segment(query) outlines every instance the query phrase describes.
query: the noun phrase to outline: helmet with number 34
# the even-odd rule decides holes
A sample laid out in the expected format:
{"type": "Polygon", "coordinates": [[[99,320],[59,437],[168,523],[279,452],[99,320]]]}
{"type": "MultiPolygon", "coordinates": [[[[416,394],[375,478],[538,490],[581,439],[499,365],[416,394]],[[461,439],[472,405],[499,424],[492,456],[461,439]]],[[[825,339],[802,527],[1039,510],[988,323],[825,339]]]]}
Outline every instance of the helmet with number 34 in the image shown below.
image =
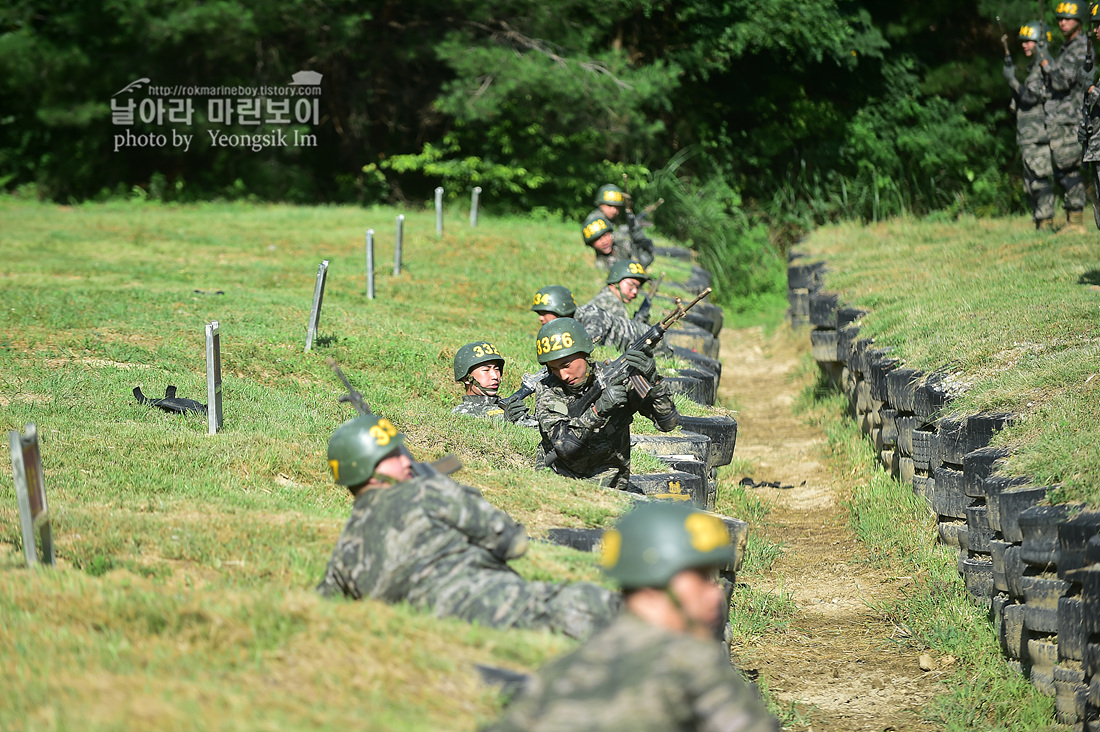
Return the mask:
{"type": "Polygon", "coordinates": [[[531,310],[537,312],[548,312],[560,317],[572,317],[576,310],[576,304],[571,291],[561,285],[551,285],[541,289],[535,293],[531,310]]]}
{"type": "Polygon", "coordinates": [[[593,342],[581,323],[568,316],[550,321],[541,327],[536,337],[536,354],[539,363],[544,365],[555,360],[580,353],[587,355],[591,353],[594,348],[593,342]]]}
{"type": "Polygon", "coordinates": [[[352,487],[366,483],[372,476],[379,462],[404,444],[404,437],[389,420],[372,414],[359,416],[346,422],[335,430],[328,443],[328,461],[335,482],[340,486],[352,487]]]}

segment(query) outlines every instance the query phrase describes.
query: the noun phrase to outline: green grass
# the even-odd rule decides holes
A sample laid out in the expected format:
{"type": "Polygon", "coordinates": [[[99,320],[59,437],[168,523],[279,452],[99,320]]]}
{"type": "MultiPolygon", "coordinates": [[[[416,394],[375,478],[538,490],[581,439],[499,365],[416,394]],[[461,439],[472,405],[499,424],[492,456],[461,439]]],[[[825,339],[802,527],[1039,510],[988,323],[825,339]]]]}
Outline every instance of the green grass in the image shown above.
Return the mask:
{"type": "MultiPolygon", "coordinates": [[[[475,486],[539,537],[552,526],[607,526],[631,504],[624,496],[532,469],[537,434],[511,425],[450,415],[461,394],[452,377],[452,357],[461,344],[482,338],[494,342],[508,360],[502,392],[517,388],[520,374],[538,369],[532,344],[539,322],[529,310],[531,293],[548,284],[565,284],[584,303],[605,284],[571,224],[483,218],[475,231],[456,221],[437,239],[431,213],[406,212],[403,273],[392,275],[394,209],[211,204],[184,207],[125,202],[62,208],[0,197],[0,417],[8,429],[38,424],[58,558],[56,571],[25,571],[11,471],[0,470],[0,699],[0,729],[328,729],[358,717],[373,729],[468,729],[496,714],[498,699],[477,685],[473,662],[530,670],[572,645],[550,634],[492,631],[376,603],[321,602],[313,592],[352,503],[347,491],[332,484],[324,458],[328,435],[354,411],[335,400],[343,390],[323,360],[333,355],[372,407],[406,431],[411,452],[423,460],[455,452],[466,466],[456,477],[475,486]],[[154,397],[174,383],[182,396],[205,402],[204,324],[221,322],[225,410],[224,432],[208,437],[203,418],[170,415],[133,401],[135,384],[154,397]],[[311,354],[302,349],[317,264],[331,261],[319,336],[311,354]],[[366,228],[376,229],[377,300],[365,299],[363,241],[366,228]]],[[[590,555],[535,541],[516,567],[527,578],[603,581],[590,555]]],[[[634,469],[663,469],[639,454],[634,469]]]]}
{"type": "Polygon", "coordinates": [[[915,656],[929,649],[935,658],[954,656],[957,666],[944,677],[944,693],[936,697],[924,715],[945,730],[988,730],[997,732],[1068,729],[1054,724],[1054,701],[1037,692],[1022,675],[1008,668],[987,613],[972,605],[957,569],[957,550],[936,544],[936,524],[922,499],[913,495],[911,487],[892,478],[878,466],[873,448],[847,414],[846,397],[829,391],[823,380],[800,395],[798,406],[809,421],[825,433],[827,455],[836,472],[848,476],[853,491],[849,504],[849,522],[863,546],[866,561],[892,575],[911,578],[899,599],[871,608],[898,629],[900,650],[915,656]]]}
{"type": "Polygon", "coordinates": [[[982,220],[964,217],[954,223],[901,219],[872,226],[839,225],[820,228],[800,248],[828,262],[825,289],[841,293],[842,301],[871,311],[863,320],[861,334],[875,337],[877,346],[889,345],[909,366],[927,371],[947,368],[967,390],[949,409],[962,415],[986,411],[1010,411],[1020,416],[1018,423],[998,436],[995,443],[1011,446],[1010,472],[1032,477],[1038,484],[1060,484],[1053,501],[1082,501],[1100,507],[1100,421],[1095,419],[1100,396],[1100,292],[1089,286],[1100,284],[1100,253],[1095,234],[1055,236],[1037,233],[1025,218],[982,220]]]}

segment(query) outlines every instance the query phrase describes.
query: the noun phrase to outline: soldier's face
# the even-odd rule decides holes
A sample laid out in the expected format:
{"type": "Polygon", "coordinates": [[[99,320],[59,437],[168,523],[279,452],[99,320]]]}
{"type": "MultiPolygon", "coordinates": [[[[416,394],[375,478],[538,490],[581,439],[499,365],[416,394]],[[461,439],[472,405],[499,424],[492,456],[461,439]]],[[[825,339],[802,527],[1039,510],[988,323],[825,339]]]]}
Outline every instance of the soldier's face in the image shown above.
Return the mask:
{"type": "Polygon", "coordinates": [[[601,211],[608,219],[613,221],[619,213],[619,209],[617,207],[607,204],[600,204],[599,208],[601,211]]]}
{"type": "Polygon", "coordinates": [[[389,477],[399,482],[408,481],[412,476],[412,465],[411,460],[408,455],[395,451],[379,462],[375,469],[375,473],[389,477]]]}
{"type": "Polygon", "coordinates": [[[1022,45],[1022,49],[1025,54],[1025,56],[1030,57],[1033,55],[1037,42],[1033,41],[1023,41],[1021,45],[1022,45]]]}
{"type": "Polygon", "coordinates": [[[1078,20],[1071,18],[1063,18],[1058,20],[1060,30],[1065,37],[1070,38],[1076,33],[1080,26],[1080,24],[1078,20]]]}
{"type": "Polygon", "coordinates": [[[545,311],[537,311],[538,316],[540,325],[544,325],[549,322],[559,317],[553,313],[545,311]]]}
{"type": "Polygon", "coordinates": [[[722,616],[724,597],[722,589],[715,580],[714,573],[695,569],[688,569],[678,573],[670,580],[669,589],[677,598],[685,615],[697,625],[689,631],[705,638],[713,637],[714,629],[726,621],[722,616]]]}
{"type": "Polygon", "coordinates": [[[580,353],[547,362],[547,367],[551,374],[563,382],[571,386],[581,383],[587,374],[587,367],[586,354],[580,353]]]}
{"type": "Polygon", "coordinates": [[[613,236],[611,232],[608,232],[595,241],[592,245],[594,249],[603,254],[610,254],[613,247],[613,236]]]}
{"type": "Polygon", "coordinates": [[[618,283],[618,287],[621,294],[621,298],[624,303],[630,303],[637,295],[642,282],[633,278],[625,278],[618,283]]]}
{"type": "Polygon", "coordinates": [[[1094,36],[1098,39],[1100,39],[1100,24],[1098,24],[1091,27],[1093,28],[1094,36]]]}
{"type": "Polygon", "coordinates": [[[494,362],[490,362],[476,367],[470,371],[469,376],[474,383],[469,386],[474,388],[479,387],[482,392],[490,395],[494,394],[498,391],[502,377],[502,370],[500,364],[494,362]]]}

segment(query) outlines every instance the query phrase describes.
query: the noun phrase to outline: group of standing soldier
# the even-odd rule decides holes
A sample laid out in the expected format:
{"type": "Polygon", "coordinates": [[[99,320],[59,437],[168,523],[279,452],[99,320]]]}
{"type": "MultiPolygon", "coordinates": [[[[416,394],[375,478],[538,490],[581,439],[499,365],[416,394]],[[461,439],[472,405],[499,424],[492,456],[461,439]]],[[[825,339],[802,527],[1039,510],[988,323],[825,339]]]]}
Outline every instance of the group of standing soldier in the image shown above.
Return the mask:
{"type": "MultiPolygon", "coordinates": [[[[328,443],[328,461],[335,482],[350,489],[354,501],[351,516],[337,542],[318,591],[324,595],[407,603],[427,611],[499,628],[549,629],[583,641],[574,652],[550,664],[530,681],[493,730],[634,729],[778,730],[779,725],[730,663],[728,649],[717,640],[726,624],[727,599],[717,573],[733,562],[735,549],[721,518],[677,503],[642,503],[603,536],[600,565],[622,591],[615,593],[590,583],[527,582],[507,564],[527,551],[525,528],[486,500],[476,488],[456,482],[429,464],[415,462],[404,446],[404,435],[386,419],[368,413],[340,425],[328,443]]],[[[476,341],[460,348],[454,360],[454,378],[466,391],[455,414],[500,419],[541,430],[538,466],[614,488],[626,488],[629,479],[630,421],[640,411],[665,432],[674,428],[680,416],[661,381],[650,349],[632,347],[629,336],[644,327],[626,318],[625,306],[648,279],[640,254],[653,258],[652,242],[644,235],[612,229],[612,216],[604,209],[585,220],[582,236],[608,264],[607,288],[588,305],[578,309],[569,290],[557,284],[538,290],[531,308],[542,323],[534,345],[544,371],[522,378],[536,403],[533,418],[523,403],[524,391],[505,401],[498,394],[506,362],[490,341],[476,341]],[[642,396],[620,379],[600,379],[603,366],[592,359],[596,339],[621,347],[633,378],[644,379],[649,392],[642,396]],[[598,381],[598,397],[580,413],[572,408],[598,381]],[[610,237],[598,246],[593,222],[610,237]]],[[[624,197],[617,187],[603,186],[596,203],[621,209],[624,197]]]]}
{"type": "MultiPolygon", "coordinates": [[[[1038,20],[1021,25],[1018,36],[1024,53],[1030,60],[1025,80],[1021,82],[1006,44],[1004,74],[1013,92],[1012,106],[1017,118],[1017,139],[1023,159],[1023,181],[1036,229],[1054,230],[1054,194],[1051,178],[1062,188],[1066,222],[1061,231],[1084,234],[1083,211],[1086,201],[1086,186],[1081,171],[1082,163],[1100,162],[1100,127],[1096,105],[1100,98],[1094,85],[1093,58],[1088,23],[1093,34],[1100,34],[1100,16],[1097,3],[1059,2],[1054,11],[1065,43],[1055,59],[1049,51],[1050,31],[1038,20]]],[[[1100,204],[1093,200],[1094,221],[1100,229],[1100,204]]],[[[1091,165],[1093,190],[1097,191],[1096,165],[1091,165]]]]}

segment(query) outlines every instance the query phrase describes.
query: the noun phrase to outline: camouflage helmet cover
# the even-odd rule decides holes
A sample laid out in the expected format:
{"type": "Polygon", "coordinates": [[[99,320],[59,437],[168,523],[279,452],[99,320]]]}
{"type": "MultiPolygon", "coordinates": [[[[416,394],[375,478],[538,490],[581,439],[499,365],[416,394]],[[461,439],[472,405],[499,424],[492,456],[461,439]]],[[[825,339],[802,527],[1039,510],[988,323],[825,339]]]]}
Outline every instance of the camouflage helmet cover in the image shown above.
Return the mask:
{"type": "Polygon", "coordinates": [[[1038,21],[1030,21],[1020,26],[1018,37],[1019,41],[1032,41],[1036,42],[1040,41],[1041,34],[1045,33],[1046,39],[1048,43],[1052,41],[1051,33],[1045,26],[1038,21]]]}
{"type": "Polygon", "coordinates": [[[645,282],[651,279],[647,273],[643,265],[638,262],[629,260],[620,260],[613,265],[610,270],[606,282],[608,284],[616,284],[624,279],[631,278],[639,280],[641,282],[645,282]]]}
{"type": "Polygon", "coordinates": [[[592,340],[582,325],[571,317],[560,317],[549,322],[541,327],[536,337],[536,353],[538,362],[544,365],[552,361],[579,353],[590,354],[594,348],[592,340]]]}
{"type": "Polygon", "coordinates": [[[503,372],[505,360],[493,344],[483,341],[477,341],[466,344],[459,349],[454,358],[454,373],[455,381],[461,381],[467,377],[472,369],[485,363],[498,362],[503,372]]]}
{"type": "Polygon", "coordinates": [[[569,289],[559,285],[551,285],[538,290],[534,296],[531,310],[537,312],[548,312],[560,317],[572,317],[576,310],[575,300],[569,289]]]}
{"type": "Polygon", "coordinates": [[[595,197],[595,205],[609,205],[619,209],[625,207],[625,195],[621,188],[612,184],[607,184],[599,188],[595,197]]]}
{"type": "Polygon", "coordinates": [[[329,441],[327,453],[329,466],[335,482],[339,485],[353,487],[367,482],[373,474],[379,462],[404,444],[404,435],[398,431],[389,420],[375,415],[362,415],[347,421],[335,430],[329,441]]]}
{"type": "Polygon", "coordinates": [[[1084,21],[1089,12],[1088,3],[1084,2],[1071,1],[1067,2],[1058,2],[1055,7],[1055,17],[1058,19],[1075,19],[1082,22],[1084,21]]]}
{"type": "Polygon", "coordinates": [[[603,236],[613,231],[612,224],[602,213],[594,212],[587,217],[582,228],[582,237],[585,244],[590,246],[603,236]]]}
{"type": "Polygon", "coordinates": [[[736,551],[724,522],[717,516],[680,503],[653,502],[634,509],[621,519],[616,528],[605,532],[602,539],[600,562],[606,574],[626,590],[645,587],[664,588],[677,573],[686,569],[729,566],[735,561],[736,551]]]}

